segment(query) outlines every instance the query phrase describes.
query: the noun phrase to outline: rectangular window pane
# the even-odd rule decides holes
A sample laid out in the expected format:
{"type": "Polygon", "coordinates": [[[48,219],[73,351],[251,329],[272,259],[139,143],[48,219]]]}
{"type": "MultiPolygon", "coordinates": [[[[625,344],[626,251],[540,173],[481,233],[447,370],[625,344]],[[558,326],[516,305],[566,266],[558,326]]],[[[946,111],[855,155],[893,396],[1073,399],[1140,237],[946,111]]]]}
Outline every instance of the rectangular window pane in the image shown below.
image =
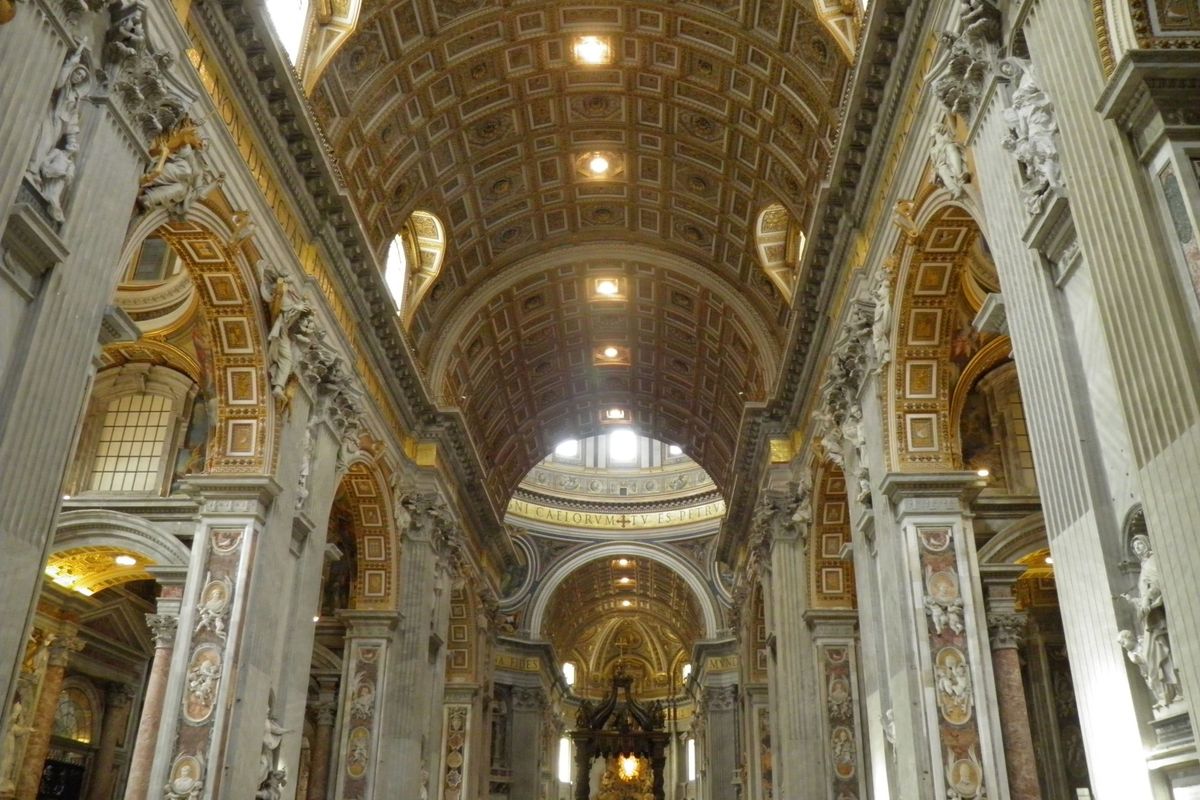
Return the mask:
{"type": "Polygon", "coordinates": [[[160,482],[161,457],[171,421],[172,401],[163,395],[136,394],[123,396],[110,402],[101,425],[100,435],[94,457],[89,488],[96,491],[153,491],[160,482]]]}

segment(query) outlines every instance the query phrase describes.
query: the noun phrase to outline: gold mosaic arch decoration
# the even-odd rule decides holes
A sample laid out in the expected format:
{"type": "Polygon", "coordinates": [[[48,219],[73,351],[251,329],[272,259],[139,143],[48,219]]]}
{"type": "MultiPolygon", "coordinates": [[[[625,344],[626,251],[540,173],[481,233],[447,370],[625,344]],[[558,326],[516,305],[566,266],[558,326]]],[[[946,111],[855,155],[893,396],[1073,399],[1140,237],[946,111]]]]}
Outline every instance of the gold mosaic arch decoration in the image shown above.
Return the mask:
{"type": "Polygon", "coordinates": [[[846,481],[843,471],[832,462],[824,462],[816,471],[812,501],[812,520],[810,524],[808,554],[809,568],[810,606],[815,609],[856,609],[856,588],[852,560],[842,557],[851,541],[851,530],[846,481]]]}
{"type": "MultiPolygon", "coordinates": [[[[961,448],[958,429],[953,424],[952,399],[972,360],[989,345],[988,358],[996,357],[991,335],[975,333],[970,324],[976,310],[977,293],[963,290],[966,265],[980,231],[973,214],[961,205],[942,202],[939,193],[932,195],[925,209],[904,215],[912,226],[898,244],[898,267],[893,293],[892,357],[883,391],[890,422],[889,457],[893,470],[915,472],[961,469],[961,448]],[[912,222],[915,218],[925,222],[919,228],[912,222]]],[[[902,203],[906,212],[913,208],[913,203],[902,203]]]]}
{"type": "Polygon", "coordinates": [[[391,497],[374,465],[360,461],[351,464],[339,485],[338,491],[346,500],[345,506],[351,515],[354,537],[357,544],[357,558],[355,582],[356,592],[351,601],[353,609],[393,610],[396,604],[397,590],[397,538],[392,517],[391,497]]]}
{"type": "MultiPolygon", "coordinates": [[[[208,324],[212,378],[217,400],[217,414],[204,468],[208,473],[265,474],[272,468],[272,445],[277,439],[272,426],[274,416],[266,380],[265,353],[265,331],[257,287],[246,279],[245,259],[257,252],[243,253],[239,245],[229,245],[231,227],[221,213],[205,204],[196,204],[186,220],[169,220],[164,212],[155,212],[142,219],[129,239],[121,262],[123,275],[146,237],[157,233],[180,258],[196,286],[202,319],[208,324]]],[[[162,351],[153,344],[141,343],[146,348],[162,351]]]]}

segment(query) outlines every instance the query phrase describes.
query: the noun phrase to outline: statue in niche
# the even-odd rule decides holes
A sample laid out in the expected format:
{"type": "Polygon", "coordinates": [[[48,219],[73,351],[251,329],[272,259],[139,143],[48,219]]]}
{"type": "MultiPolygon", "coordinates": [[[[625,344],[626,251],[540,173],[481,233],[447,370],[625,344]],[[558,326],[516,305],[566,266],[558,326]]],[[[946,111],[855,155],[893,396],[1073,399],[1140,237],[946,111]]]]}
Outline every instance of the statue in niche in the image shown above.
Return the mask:
{"type": "Polygon", "coordinates": [[[957,142],[953,130],[944,118],[935,124],[930,135],[930,157],[935,173],[935,181],[941,185],[956,199],[962,195],[970,178],[966,165],[962,146],[957,142]]]}
{"type": "Polygon", "coordinates": [[[272,692],[269,698],[267,715],[265,719],[259,766],[259,780],[258,789],[255,794],[255,800],[280,800],[287,781],[287,767],[282,758],[281,749],[283,737],[287,732],[273,717],[274,696],[272,692]]]}
{"type": "Polygon", "coordinates": [[[1168,707],[1181,696],[1180,685],[1173,661],[1168,633],[1159,572],[1149,538],[1144,534],[1137,534],[1131,538],[1130,549],[1140,562],[1140,569],[1135,591],[1126,592],[1121,596],[1132,606],[1135,613],[1135,630],[1124,629],[1118,635],[1118,641],[1126,651],[1130,661],[1138,666],[1143,678],[1155,699],[1155,708],[1162,709],[1168,707]]]}
{"type": "Polygon", "coordinates": [[[46,202],[48,213],[55,222],[62,223],[65,218],[62,206],[64,194],[75,177],[75,160],[79,147],[79,123],[81,102],[91,89],[92,75],[82,43],[65,60],[59,73],[47,115],[40,125],[33,153],[25,175],[27,180],[46,202]]]}
{"type": "Polygon", "coordinates": [[[196,123],[185,119],[173,132],[165,134],[157,140],[150,151],[155,160],[142,179],[139,201],[142,209],[148,212],[160,209],[166,210],[173,218],[185,217],[195,201],[206,196],[224,180],[224,176],[211,167],[206,154],[206,143],[199,133],[196,123]]]}
{"type": "Polygon", "coordinates": [[[1017,161],[1022,181],[1020,191],[1028,214],[1035,215],[1040,213],[1047,196],[1064,187],[1055,135],[1059,132],[1053,103],[1037,83],[1031,63],[1020,64],[1021,73],[1011,99],[1011,106],[1003,112],[1009,131],[1002,141],[1002,146],[1013,154],[1017,161]]]}

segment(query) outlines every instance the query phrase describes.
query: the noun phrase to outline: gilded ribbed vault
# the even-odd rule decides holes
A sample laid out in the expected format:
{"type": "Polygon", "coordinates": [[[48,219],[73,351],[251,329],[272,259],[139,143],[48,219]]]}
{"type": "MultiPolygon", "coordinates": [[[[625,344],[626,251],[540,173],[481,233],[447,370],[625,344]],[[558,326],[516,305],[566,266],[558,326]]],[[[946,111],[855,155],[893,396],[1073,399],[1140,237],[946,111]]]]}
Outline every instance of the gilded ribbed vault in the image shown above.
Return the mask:
{"type": "Polygon", "coordinates": [[[448,250],[442,271],[408,326],[439,403],[461,408],[490,474],[489,492],[501,501],[562,435],[595,434],[601,409],[624,404],[642,433],[683,445],[720,485],[726,485],[744,408],[770,391],[789,319],[788,304],[757,263],[753,224],[762,209],[779,202],[806,229],[831,149],[846,66],[845,54],[810,4],[785,0],[717,0],[678,3],[412,0],[364,3],[356,28],[316,82],[311,95],[362,221],[380,255],[414,209],[433,212],[447,227],[448,250]],[[604,37],[611,46],[611,63],[583,67],[571,57],[574,39],[582,34],[604,37]],[[624,304],[593,304],[588,281],[608,269],[627,281],[624,304]],[[628,367],[596,370],[593,353],[610,342],[628,348],[628,367]],[[583,158],[604,152],[612,167],[602,179],[587,172],[583,158]],[[613,263],[580,264],[574,249],[588,242],[613,263]],[[540,266],[517,282],[508,276],[532,264],[540,266]],[[551,267],[538,260],[562,252],[561,263],[551,267]]]}
{"type": "Polygon", "coordinates": [[[666,690],[665,677],[690,651],[693,645],[705,632],[696,598],[682,578],[667,566],[647,558],[607,558],[593,561],[577,569],[556,588],[550,602],[542,632],[553,645],[561,660],[575,660],[582,685],[576,689],[604,689],[604,680],[618,660],[624,660],[635,675],[644,677],[646,691],[666,690]]]}

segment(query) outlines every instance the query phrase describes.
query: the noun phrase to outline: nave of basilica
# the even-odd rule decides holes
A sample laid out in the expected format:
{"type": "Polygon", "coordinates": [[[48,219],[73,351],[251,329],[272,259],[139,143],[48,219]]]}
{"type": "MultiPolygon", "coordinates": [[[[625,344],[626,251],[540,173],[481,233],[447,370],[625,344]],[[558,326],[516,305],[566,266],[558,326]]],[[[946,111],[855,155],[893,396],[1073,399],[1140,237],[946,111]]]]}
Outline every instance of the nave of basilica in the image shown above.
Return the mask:
{"type": "Polygon", "coordinates": [[[0,800],[1196,800],[1200,795],[1194,700],[1200,692],[1200,2],[1170,0],[0,0],[0,800]]]}

